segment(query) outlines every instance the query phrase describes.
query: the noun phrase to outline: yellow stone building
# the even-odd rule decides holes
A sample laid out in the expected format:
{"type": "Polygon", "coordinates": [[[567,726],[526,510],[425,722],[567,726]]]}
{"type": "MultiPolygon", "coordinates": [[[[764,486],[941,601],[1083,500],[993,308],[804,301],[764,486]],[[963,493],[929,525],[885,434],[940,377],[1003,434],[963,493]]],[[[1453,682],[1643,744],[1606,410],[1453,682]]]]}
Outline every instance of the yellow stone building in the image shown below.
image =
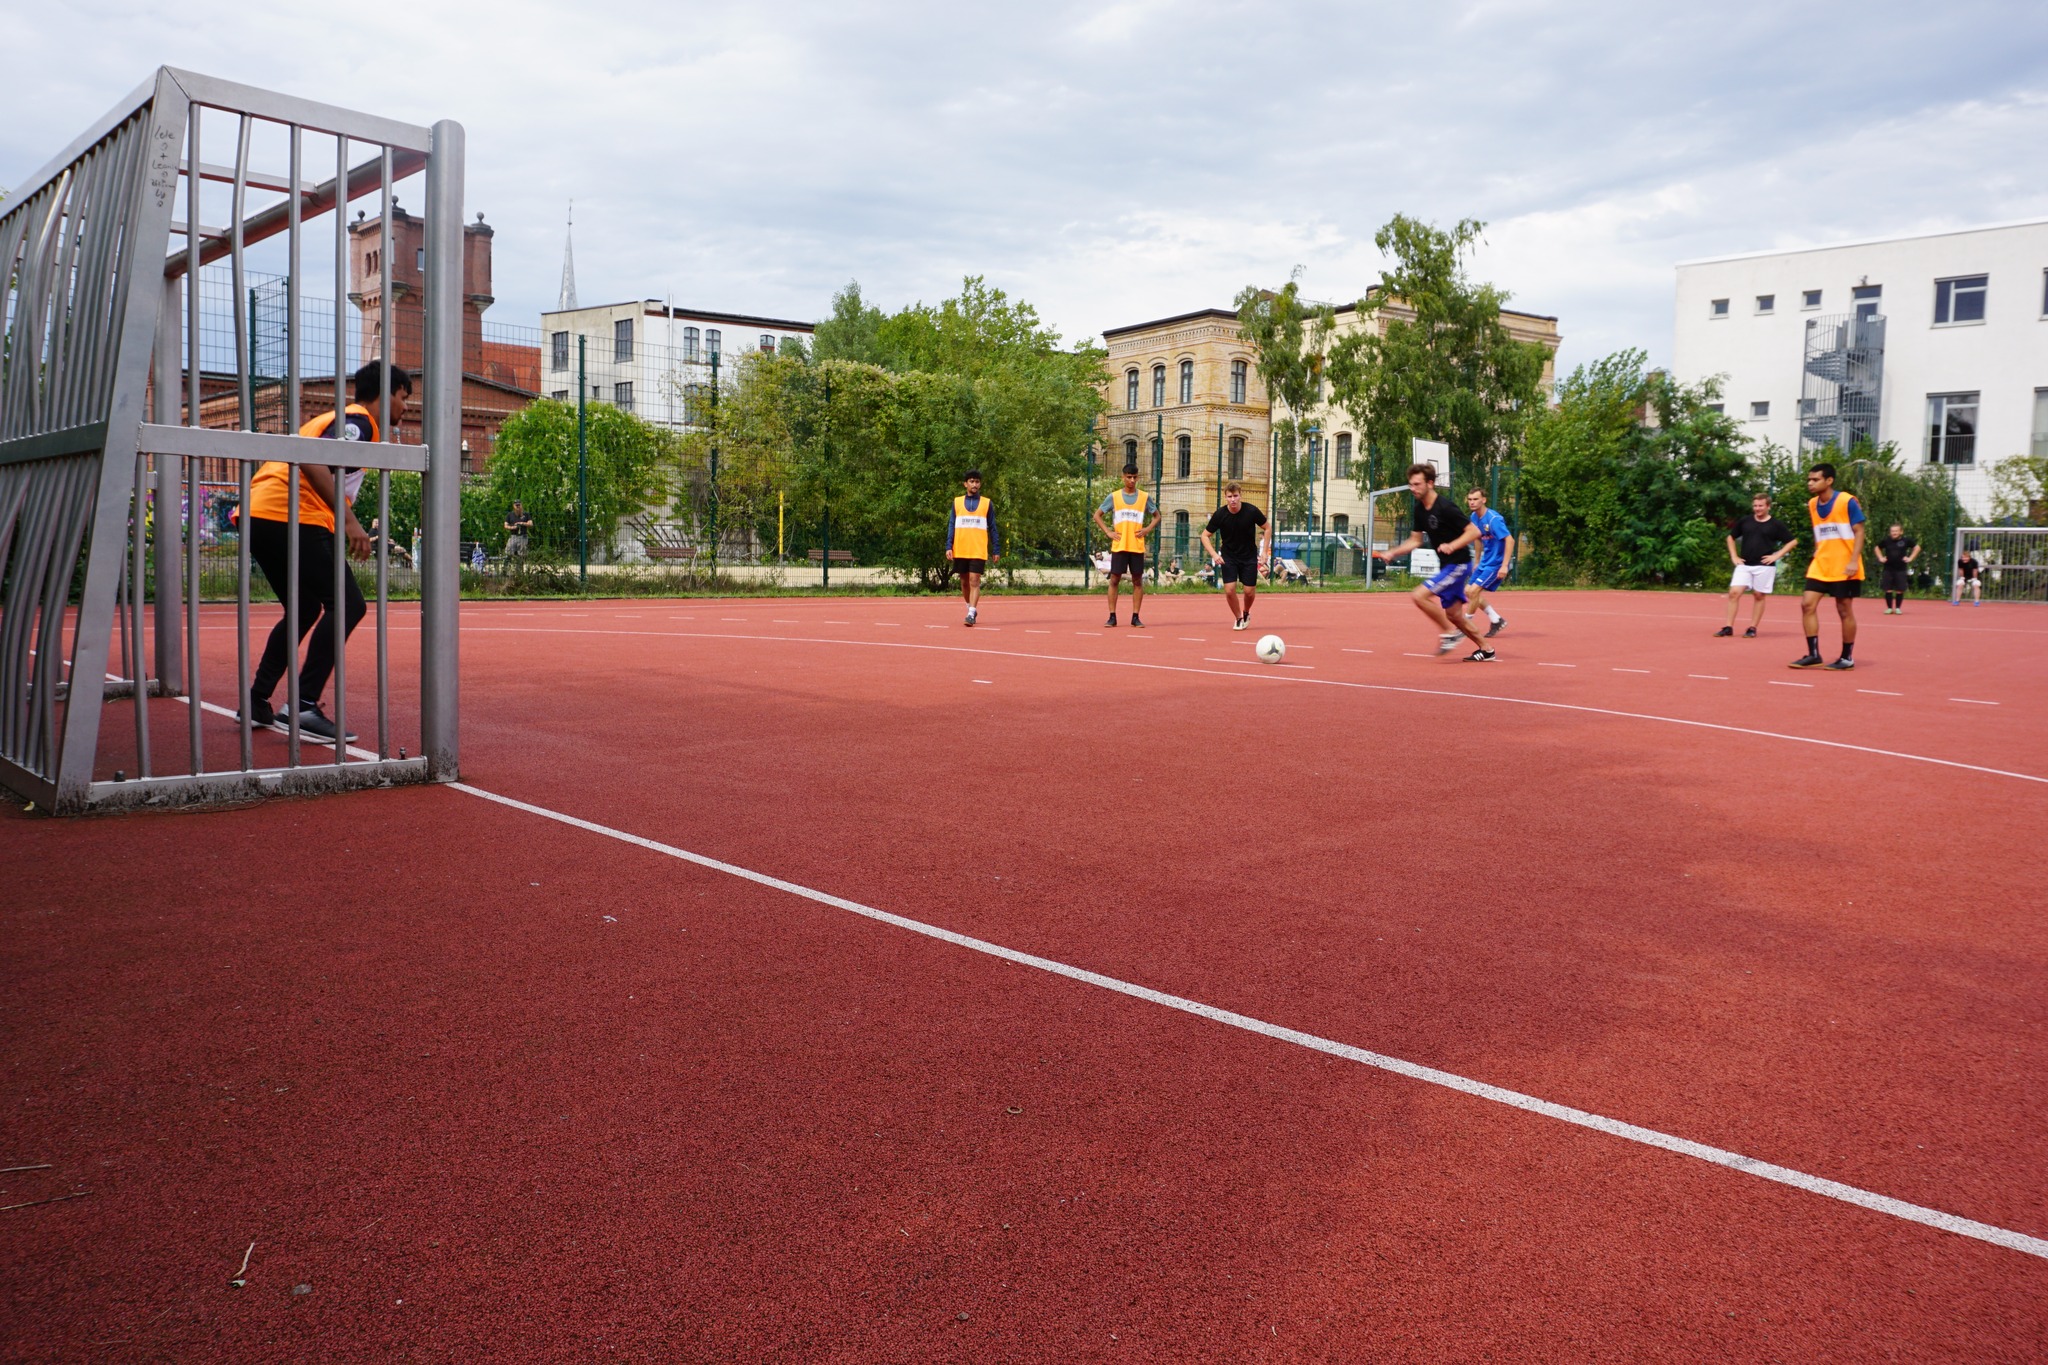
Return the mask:
{"type": "Polygon", "coordinates": [[[1247,499],[1264,508],[1269,502],[1270,403],[1256,371],[1256,351],[1242,339],[1235,311],[1213,308],[1105,331],[1107,390],[1111,406],[1098,459],[1098,494],[1107,494],[1127,460],[1137,463],[1143,488],[1157,493],[1162,512],[1157,552],[1165,562],[1178,557],[1191,569],[1200,553],[1200,532],[1221,498],[1222,483],[1241,481],[1247,499]]]}

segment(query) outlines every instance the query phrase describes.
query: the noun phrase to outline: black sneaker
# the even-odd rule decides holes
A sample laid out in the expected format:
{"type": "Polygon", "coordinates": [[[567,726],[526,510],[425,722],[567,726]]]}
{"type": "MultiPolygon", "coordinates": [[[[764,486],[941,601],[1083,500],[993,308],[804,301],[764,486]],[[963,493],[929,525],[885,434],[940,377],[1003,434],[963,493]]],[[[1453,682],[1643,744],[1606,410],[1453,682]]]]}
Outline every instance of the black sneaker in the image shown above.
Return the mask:
{"type": "Polygon", "coordinates": [[[1504,617],[1498,620],[1492,621],[1489,628],[1485,634],[1485,638],[1492,638],[1500,633],[1505,627],[1506,623],[1504,617]]]}
{"type": "Polygon", "coordinates": [[[1849,671],[1855,667],[1855,661],[1848,657],[1840,657],[1825,666],[1830,671],[1849,671]]]}
{"type": "Polygon", "coordinates": [[[249,721],[253,728],[273,728],[278,726],[278,718],[271,703],[267,699],[251,697],[249,709],[249,721]]]}
{"type": "Polygon", "coordinates": [[[1732,626],[1725,626],[1714,632],[1714,638],[1719,638],[1732,637],[1735,633],[1732,626]]]}
{"type": "Polygon", "coordinates": [[[1466,657],[1465,662],[1491,662],[1496,661],[1497,655],[1492,648],[1481,647],[1466,657]]]}
{"type": "MultiPolygon", "coordinates": [[[[302,707],[298,714],[298,724],[302,738],[313,742],[331,745],[335,743],[337,732],[335,725],[318,705],[302,707]]],[[[342,740],[343,744],[353,742],[359,737],[355,733],[348,733],[342,740]]]]}
{"type": "Polygon", "coordinates": [[[1810,653],[1790,662],[1790,667],[1803,669],[1823,666],[1825,661],[1819,653],[1810,653]]]}
{"type": "Polygon", "coordinates": [[[1748,638],[1752,639],[1757,638],[1757,630],[1755,627],[1745,628],[1744,634],[1744,638],[1748,638]]]}
{"type": "Polygon", "coordinates": [[[970,610],[965,616],[964,625],[967,627],[973,627],[976,622],[976,613],[970,610]]]}
{"type": "Polygon", "coordinates": [[[1112,612],[1105,623],[1106,627],[1116,627],[1118,624],[1118,619],[1115,613],[1112,612]]]}
{"type": "Polygon", "coordinates": [[[1134,612],[1130,620],[1130,626],[1133,628],[1143,628],[1143,624],[1138,615],[1134,612]]]}

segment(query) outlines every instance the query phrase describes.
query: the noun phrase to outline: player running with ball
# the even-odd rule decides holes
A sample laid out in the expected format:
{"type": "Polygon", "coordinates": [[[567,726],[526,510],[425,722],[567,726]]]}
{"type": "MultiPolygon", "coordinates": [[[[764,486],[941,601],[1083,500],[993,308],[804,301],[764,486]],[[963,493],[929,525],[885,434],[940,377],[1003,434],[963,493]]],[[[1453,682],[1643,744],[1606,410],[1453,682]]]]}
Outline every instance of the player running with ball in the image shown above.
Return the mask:
{"type": "Polygon", "coordinates": [[[1436,489],[1434,467],[1418,462],[1409,468],[1407,484],[1413,498],[1412,530],[1407,539],[1385,551],[1384,559],[1398,558],[1428,544],[1439,557],[1438,572],[1415,589],[1412,596],[1417,607],[1443,631],[1437,652],[1441,656],[1456,647],[1461,633],[1478,647],[1465,661],[1492,662],[1496,656],[1466,615],[1465,588],[1471,569],[1470,545],[1480,538],[1480,528],[1436,489]]]}

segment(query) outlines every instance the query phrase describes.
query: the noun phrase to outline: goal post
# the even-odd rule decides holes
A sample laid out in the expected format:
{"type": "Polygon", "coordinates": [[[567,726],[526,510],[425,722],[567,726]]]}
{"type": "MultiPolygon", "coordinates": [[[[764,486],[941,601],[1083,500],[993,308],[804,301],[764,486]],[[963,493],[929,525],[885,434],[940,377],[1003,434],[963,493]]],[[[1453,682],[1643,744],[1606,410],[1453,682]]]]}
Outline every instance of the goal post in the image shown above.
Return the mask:
{"type": "Polygon", "coordinates": [[[1958,527],[1947,570],[1951,602],[1959,601],[1965,592],[1958,564],[1966,550],[1978,564],[1979,595],[1982,601],[2048,603],[2048,527],[1958,527]]]}

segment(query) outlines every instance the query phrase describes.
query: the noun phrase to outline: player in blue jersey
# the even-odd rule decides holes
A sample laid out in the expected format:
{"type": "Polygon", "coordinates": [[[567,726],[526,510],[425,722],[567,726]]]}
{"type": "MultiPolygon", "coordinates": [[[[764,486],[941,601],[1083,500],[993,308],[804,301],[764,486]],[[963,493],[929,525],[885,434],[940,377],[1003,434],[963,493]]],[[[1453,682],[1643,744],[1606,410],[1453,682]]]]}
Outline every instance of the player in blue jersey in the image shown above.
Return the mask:
{"type": "Polygon", "coordinates": [[[1490,623],[1485,636],[1490,639],[1504,628],[1505,622],[1487,600],[1487,595],[1503,583],[1512,564],[1516,548],[1516,542],[1503,517],[1488,508],[1484,489],[1476,487],[1467,491],[1466,500],[1471,524],[1480,530],[1480,555],[1466,583],[1466,600],[1469,606],[1483,611],[1490,623]]]}

